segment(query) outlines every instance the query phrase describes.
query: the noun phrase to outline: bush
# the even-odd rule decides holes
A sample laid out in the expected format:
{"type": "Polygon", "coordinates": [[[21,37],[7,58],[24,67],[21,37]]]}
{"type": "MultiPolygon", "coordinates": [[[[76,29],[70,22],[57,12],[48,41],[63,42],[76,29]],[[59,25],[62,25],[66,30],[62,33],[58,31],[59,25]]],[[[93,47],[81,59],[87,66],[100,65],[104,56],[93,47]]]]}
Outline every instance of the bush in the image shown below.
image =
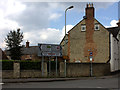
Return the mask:
{"type": "Polygon", "coordinates": [[[2,70],[13,70],[13,62],[15,61],[11,60],[1,60],[0,63],[2,63],[2,70]]]}
{"type": "Polygon", "coordinates": [[[13,63],[15,62],[19,62],[20,64],[20,70],[41,70],[41,62],[39,61],[27,61],[13,60],[0,60],[1,63],[2,61],[2,70],[13,70],[14,69],[13,66],[14,68],[13,63]]]}
{"type": "Polygon", "coordinates": [[[20,69],[23,70],[41,70],[41,62],[39,61],[21,61],[20,64],[20,69]]]}

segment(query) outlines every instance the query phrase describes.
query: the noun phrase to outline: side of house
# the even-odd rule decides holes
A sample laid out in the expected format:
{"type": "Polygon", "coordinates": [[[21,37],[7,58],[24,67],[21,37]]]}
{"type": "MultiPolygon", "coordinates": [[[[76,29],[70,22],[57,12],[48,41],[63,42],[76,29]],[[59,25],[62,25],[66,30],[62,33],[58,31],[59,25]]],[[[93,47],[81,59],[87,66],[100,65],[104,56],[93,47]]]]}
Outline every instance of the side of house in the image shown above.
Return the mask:
{"type": "Polygon", "coordinates": [[[118,27],[114,27],[108,28],[108,30],[110,34],[110,47],[111,55],[110,64],[111,72],[114,72],[120,70],[120,24],[119,26],[120,21],[119,19],[118,27]]]}
{"type": "Polygon", "coordinates": [[[81,21],[71,29],[68,33],[68,42],[66,46],[67,47],[67,51],[65,51],[67,55],[69,58],[69,62],[90,62],[90,59],[91,57],[93,62],[102,63],[106,63],[109,59],[109,33],[105,27],[98,21],[95,19],[94,14],[94,9],[93,4],[87,4],[87,6],[85,10],[85,15],[82,21],[81,21]]]}

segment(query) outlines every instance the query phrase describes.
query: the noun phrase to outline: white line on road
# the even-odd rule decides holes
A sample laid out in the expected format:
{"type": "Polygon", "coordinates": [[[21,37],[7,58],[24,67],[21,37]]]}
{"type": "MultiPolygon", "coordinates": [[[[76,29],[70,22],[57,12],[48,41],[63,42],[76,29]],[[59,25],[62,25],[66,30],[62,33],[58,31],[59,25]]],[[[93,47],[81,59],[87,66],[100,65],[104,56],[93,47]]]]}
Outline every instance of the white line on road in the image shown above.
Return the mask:
{"type": "Polygon", "coordinates": [[[0,83],[0,85],[1,85],[5,83],[0,83]]]}

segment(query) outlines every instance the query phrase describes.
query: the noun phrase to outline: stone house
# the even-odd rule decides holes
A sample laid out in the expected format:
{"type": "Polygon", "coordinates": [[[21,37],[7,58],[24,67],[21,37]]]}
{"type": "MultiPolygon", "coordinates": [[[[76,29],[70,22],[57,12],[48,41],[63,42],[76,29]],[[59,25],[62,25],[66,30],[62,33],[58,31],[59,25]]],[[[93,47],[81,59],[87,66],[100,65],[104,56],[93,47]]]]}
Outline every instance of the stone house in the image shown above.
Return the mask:
{"type": "MultiPolygon", "coordinates": [[[[21,56],[21,60],[27,60],[38,61],[42,61],[42,56],[37,55],[39,54],[39,49],[40,51],[39,46],[32,46],[28,45],[31,43],[27,41],[26,43],[26,47],[25,45],[21,50],[22,50],[22,54],[24,55],[21,56]]],[[[56,57],[54,56],[49,56],[51,57],[45,56],[44,57],[44,61],[49,61],[50,58],[51,61],[55,61],[56,57]]],[[[57,57],[58,61],[62,61],[62,57],[57,57]]]]}
{"type": "Polygon", "coordinates": [[[120,19],[118,23],[117,22],[118,26],[119,27],[115,27],[107,28],[110,33],[110,48],[111,46],[110,51],[110,57],[111,55],[110,60],[110,67],[111,65],[110,69],[111,67],[111,72],[114,72],[120,70],[120,19]]]}
{"type": "Polygon", "coordinates": [[[37,46],[29,46],[30,41],[29,43],[27,40],[26,44],[27,45],[22,48],[22,54],[24,55],[21,56],[21,60],[40,60],[40,57],[38,57],[38,51],[39,47],[37,46]]]}
{"type": "Polygon", "coordinates": [[[109,40],[109,33],[105,27],[96,19],[95,20],[94,14],[95,8],[94,10],[93,4],[87,4],[85,11],[85,15],[81,21],[71,29],[68,33],[63,39],[60,44],[62,45],[63,51],[63,57],[67,57],[68,62],[90,62],[91,59],[93,61],[91,62],[100,63],[105,63],[109,61],[110,59],[110,54],[109,47],[110,49],[109,40]]]}

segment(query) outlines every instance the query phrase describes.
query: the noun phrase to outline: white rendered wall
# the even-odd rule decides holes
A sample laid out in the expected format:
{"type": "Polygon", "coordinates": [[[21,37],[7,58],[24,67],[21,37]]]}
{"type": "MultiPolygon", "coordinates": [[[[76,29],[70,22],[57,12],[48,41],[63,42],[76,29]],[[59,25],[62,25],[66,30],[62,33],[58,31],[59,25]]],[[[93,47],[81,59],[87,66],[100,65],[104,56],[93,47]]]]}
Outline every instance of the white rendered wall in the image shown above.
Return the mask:
{"type": "Polygon", "coordinates": [[[111,66],[111,72],[117,71],[119,68],[118,64],[119,66],[119,42],[114,38],[112,34],[110,35],[111,39],[111,58],[110,62],[111,66]]]}

